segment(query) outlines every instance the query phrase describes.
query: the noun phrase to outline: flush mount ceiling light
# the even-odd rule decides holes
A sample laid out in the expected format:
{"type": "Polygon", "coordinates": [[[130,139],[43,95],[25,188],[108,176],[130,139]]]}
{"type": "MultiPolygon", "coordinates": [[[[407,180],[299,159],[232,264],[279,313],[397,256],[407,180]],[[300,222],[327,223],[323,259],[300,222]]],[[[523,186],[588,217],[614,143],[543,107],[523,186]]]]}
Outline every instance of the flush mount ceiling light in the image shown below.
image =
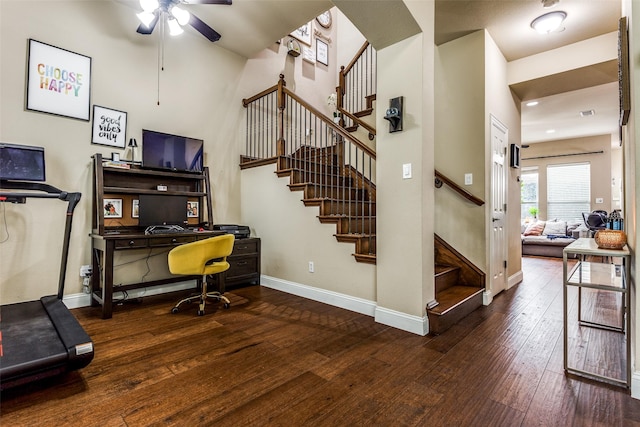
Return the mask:
{"type": "Polygon", "coordinates": [[[565,11],[554,11],[542,15],[534,19],[531,23],[531,27],[541,34],[546,34],[550,33],[559,29],[562,23],[565,19],[567,15],[565,11]]]}
{"type": "Polygon", "coordinates": [[[537,106],[539,103],[539,101],[530,101],[526,103],[526,106],[529,107],[537,106]]]}

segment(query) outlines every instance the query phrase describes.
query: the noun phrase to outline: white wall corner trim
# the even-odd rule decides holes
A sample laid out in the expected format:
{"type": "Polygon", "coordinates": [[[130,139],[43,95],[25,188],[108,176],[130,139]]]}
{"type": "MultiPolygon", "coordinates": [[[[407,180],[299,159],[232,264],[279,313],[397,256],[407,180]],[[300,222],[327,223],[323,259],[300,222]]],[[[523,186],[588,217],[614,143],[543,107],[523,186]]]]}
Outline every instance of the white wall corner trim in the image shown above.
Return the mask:
{"type": "MultiPolygon", "coordinates": [[[[195,281],[191,280],[189,281],[179,282],[168,285],[158,286],[153,287],[136,289],[127,291],[128,299],[141,298],[145,296],[151,296],[165,293],[191,289],[195,289],[196,287],[195,281]]],[[[87,307],[91,305],[91,297],[89,294],[81,293],[77,293],[63,296],[63,301],[67,308],[72,309],[76,308],[87,307]]],[[[121,293],[114,291],[114,301],[115,301],[121,298],[121,293]]]]}
{"type": "Polygon", "coordinates": [[[493,299],[493,292],[490,290],[485,290],[483,293],[483,305],[486,306],[490,305],[492,303],[493,299]]]}
{"type": "Polygon", "coordinates": [[[631,383],[631,397],[635,399],[640,399],[640,372],[635,370],[632,374],[631,383]]]}
{"type": "Polygon", "coordinates": [[[429,331],[428,317],[426,315],[422,317],[415,316],[400,312],[380,307],[376,307],[375,320],[378,323],[384,324],[395,328],[423,336],[427,335],[429,331]]]}
{"type": "Polygon", "coordinates": [[[522,270],[520,270],[508,278],[507,287],[507,289],[509,289],[523,281],[523,274],[522,270]]]}
{"type": "Polygon", "coordinates": [[[266,287],[309,299],[370,316],[374,316],[376,309],[376,304],[375,302],[335,292],[317,288],[302,284],[264,275],[261,275],[261,285],[266,287]]]}

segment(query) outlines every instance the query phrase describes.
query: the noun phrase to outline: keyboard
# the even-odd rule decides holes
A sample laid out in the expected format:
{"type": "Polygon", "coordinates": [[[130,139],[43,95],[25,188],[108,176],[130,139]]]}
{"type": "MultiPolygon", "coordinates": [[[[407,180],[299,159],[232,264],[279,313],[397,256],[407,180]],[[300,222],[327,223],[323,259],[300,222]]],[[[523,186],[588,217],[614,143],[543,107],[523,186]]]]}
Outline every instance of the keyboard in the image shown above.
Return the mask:
{"type": "Polygon", "coordinates": [[[187,231],[187,230],[180,226],[176,225],[160,225],[158,226],[150,226],[145,229],[145,234],[162,234],[179,233],[183,233],[187,231]]]}

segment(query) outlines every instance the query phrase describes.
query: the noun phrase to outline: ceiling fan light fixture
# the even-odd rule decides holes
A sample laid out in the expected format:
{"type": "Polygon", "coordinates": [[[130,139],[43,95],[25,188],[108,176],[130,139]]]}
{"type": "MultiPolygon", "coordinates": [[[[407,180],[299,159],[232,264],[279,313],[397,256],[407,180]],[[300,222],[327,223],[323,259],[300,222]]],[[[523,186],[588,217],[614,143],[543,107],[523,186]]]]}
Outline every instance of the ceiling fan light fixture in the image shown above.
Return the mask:
{"type": "Polygon", "coordinates": [[[140,5],[143,10],[150,13],[154,11],[159,8],[159,4],[158,0],[139,0],[140,5]]]}
{"type": "Polygon", "coordinates": [[[168,22],[169,32],[171,36],[176,36],[182,34],[184,31],[181,27],[177,20],[173,18],[169,18],[167,22],[168,22]]]}
{"type": "Polygon", "coordinates": [[[563,22],[566,18],[567,14],[563,11],[554,11],[542,15],[534,19],[531,23],[531,27],[541,34],[546,34],[550,33],[559,29],[563,22]]]}
{"type": "Polygon", "coordinates": [[[188,11],[177,6],[173,6],[170,11],[171,15],[176,19],[179,24],[183,26],[189,23],[190,18],[190,14],[188,11]]]}
{"type": "Polygon", "coordinates": [[[543,8],[549,8],[553,7],[559,3],[559,0],[541,0],[541,1],[543,8]]]}
{"type": "Polygon", "coordinates": [[[136,14],[136,15],[143,25],[149,28],[149,27],[151,23],[155,18],[155,14],[148,12],[145,11],[141,12],[136,14]]]}

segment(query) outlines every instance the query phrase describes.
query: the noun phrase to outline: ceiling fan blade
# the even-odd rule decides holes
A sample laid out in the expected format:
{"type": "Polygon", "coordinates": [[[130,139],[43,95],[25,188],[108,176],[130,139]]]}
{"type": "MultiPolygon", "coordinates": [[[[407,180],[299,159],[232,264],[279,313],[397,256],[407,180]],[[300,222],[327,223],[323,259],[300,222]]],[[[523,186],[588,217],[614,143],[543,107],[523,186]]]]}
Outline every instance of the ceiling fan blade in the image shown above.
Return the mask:
{"type": "Polygon", "coordinates": [[[230,5],[232,4],[232,0],[183,0],[183,3],[188,4],[211,4],[226,5],[230,5]]]}
{"type": "Polygon", "coordinates": [[[222,36],[212,28],[205,23],[194,15],[191,13],[189,24],[195,29],[212,42],[218,41],[222,36]]]}
{"type": "Polygon", "coordinates": [[[148,35],[152,33],[159,19],[160,14],[159,11],[155,11],[154,14],[154,18],[150,23],[148,27],[141,23],[137,29],[136,31],[141,34],[148,35]]]}

